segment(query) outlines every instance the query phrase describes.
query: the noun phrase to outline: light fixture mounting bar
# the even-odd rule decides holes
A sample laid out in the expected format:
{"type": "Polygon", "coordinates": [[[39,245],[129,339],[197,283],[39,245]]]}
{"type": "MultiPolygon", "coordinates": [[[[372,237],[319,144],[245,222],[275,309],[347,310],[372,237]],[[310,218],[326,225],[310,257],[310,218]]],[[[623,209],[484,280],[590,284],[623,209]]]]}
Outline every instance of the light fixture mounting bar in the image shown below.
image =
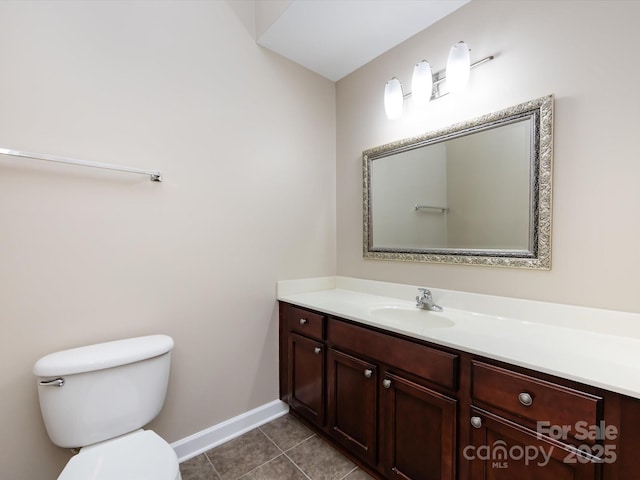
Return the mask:
{"type": "MultiPolygon", "coordinates": [[[[432,99],[436,99],[445,96],[450,92],[440,93],[439,89],[439,85],[446,79],[446,69],[442,69],[435,73],[434,74],[432,99]]],[[[495,58],[494,54],[486,57],[471,64],[470,67],[472,69],[478,66],[494,59],[495,58]]],[[[403,95],[404,99],[412,96],[412,92],[408,92],[403,95]]]]}

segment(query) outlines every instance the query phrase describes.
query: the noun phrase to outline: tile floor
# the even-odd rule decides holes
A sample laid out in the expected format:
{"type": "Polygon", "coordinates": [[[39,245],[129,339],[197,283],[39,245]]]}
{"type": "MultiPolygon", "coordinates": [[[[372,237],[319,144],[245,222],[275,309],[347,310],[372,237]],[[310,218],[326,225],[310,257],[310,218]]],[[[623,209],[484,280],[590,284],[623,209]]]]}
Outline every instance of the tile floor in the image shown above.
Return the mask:
{"type": "Polygon", "coordinates": [[[180,469],[183,480],[374,480],[370,476],[344,457],[320,437],[308,429],[290,415],[285,415],[182,463],[180,469]]]}

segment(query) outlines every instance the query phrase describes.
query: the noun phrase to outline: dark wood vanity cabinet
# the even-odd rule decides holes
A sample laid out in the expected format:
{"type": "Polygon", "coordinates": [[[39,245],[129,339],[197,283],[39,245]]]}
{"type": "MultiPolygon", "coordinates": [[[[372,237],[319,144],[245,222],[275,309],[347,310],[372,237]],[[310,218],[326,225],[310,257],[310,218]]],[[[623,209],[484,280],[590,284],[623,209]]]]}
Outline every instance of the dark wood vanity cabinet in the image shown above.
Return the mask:
{"type": "Polygon", "coordinates": [[[342,446],[375,467],[377,459],[377,416],[378,394],[378,369],[377,365],[357,357],[347,354],[335,349],[330,348],[327,355],[327,379],[328,433],[342,446]]]}
{"type": "Polygon", "coordinates": [[[470,462],[470,479],[477,480],[592,480],[599,478],[600,464],[594,460],[577,456],[576,450],[568,444],[540,435],[535,431],[520,424],[483,410],[471,408],[472,421],[477,422],[472,429],[471,441],[463,450],[463,458],[470,462]]]}
{"type": "Polygon", "coordinates": [[[635,457],[640,449],[640,401],[610,392],[395,334],[282,303],[280,307],[280,395],[294,414],[306,421],[374,475],[385,479],[442,480],[638,480],[640,476],[635,457]],[[595,427],[602,428],[595,439],[592,432],[595,427]]]}
{"type": "Polygon", "coordinates": [[[375,474],[383,478],[454,480],[456,467],[456,432],[457,402],[453,395],[457,385],[458,356],[411,340],[400,338],[290,305],[281,305],[280,325],[281,335],[281,398],[289,403],[292,412],[313,425],[375,474]]]}
{"type": "Polygon", "coordinates": [[[454,389],[456,385],[458,359],[457,355],[434,349],[417,342],[394,336],[330,317],[327,324],[327,343],[329,347],[327,375],[328,410],[328,433],[340,444],[386,476],[392,478],[453,480],[455,473],[455,455],[456,399],[434,389],[438,388],[443,392],[454,389]]]}
{"type": "Polygon", "coordinates": [[[410,380],[381,365],[330,348],[327,355],[328,433],[336,442],[371,466],[376,467],[390,477],[398,475],[408,479],[454,479],[456,401],[410,380]]]}
{"type": "Polygon", "coordinates": [[[325,379],[326,353],[323,338],[325,316],[293,307],[289,307],[283,311],[286,318],[282,322],[281,329],[286,332],[284,337],[281,333],[281,361],[283,356],[287,358],[285,370],[280,372],[281,377],[286,375],[286,382],[281,382],[281,397],[286,398],[292,409],[309,421],[320,427],[324,426],[325,418],[325,379]],[[287,351],[285,355],[283,349],[287,351]]]}
{"type": "Polygon", "coordinates": [[[299,413],[318,426],[323,426],[325,417],[324,387],[325,369],[325,351],[324,344],[291,332],[288,342],[290,364],[288,373],[290,389],[289,402],[292,408],[296,409],[299,413]]]}
{"type": "Polygon", "coordinates": [[[603,397],[598,395],[580,390],[477,360],[471,360],[471,443],[463,453],[464,458],[472,462],[471,478],[480,480],[516,478],[567,480],[592,480],[598,478],[602,461],[598,453],[604,453],[604,448],[596,447],[596,441],[584,437],[582,427],[599,425],[603,420],[603,397]]]}
{"type": "Polygon", "coordinates": [[[382,462],[387,477],[393,478],[450,480],[455,479],[456,447],[455,436],[456,426],[456,400],[395,374],[387,372],[382,379],[383,391],[381,397],[382,441],[381,448],[382,462]]]}

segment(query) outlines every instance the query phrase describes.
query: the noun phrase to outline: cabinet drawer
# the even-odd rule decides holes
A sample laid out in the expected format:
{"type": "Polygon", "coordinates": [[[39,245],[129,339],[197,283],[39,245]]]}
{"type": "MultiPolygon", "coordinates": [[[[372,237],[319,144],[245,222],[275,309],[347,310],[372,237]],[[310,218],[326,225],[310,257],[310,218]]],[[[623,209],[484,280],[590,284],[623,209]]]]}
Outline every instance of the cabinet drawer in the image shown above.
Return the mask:
{"type": "Polygon", "coordinates": [[[354,325],[331,318],[328,323],[327,332],[328,342],[340,348],[372,358],[383,358],[385,364],[392,366],[452,390],[457,388],[458,355],[445,352],[387,334],[354,325]]]}
{"type": "Polygon", "coordinates": [[[580,424],[586,427],[597,425],[601,419],[602,401],[601,397],[542,380],[477,361],[473,361],[472,394],[473,400],[484,403],[535,422],[547,422],[551,426],[569,426],[568,434],[572,436],[576,433],[575,427],[578,422],[587,422],[580,424]]]}
{"type": "Polygon", "coordinates": [[[318,340],[323,340],[324,325],[325,319],[323,315],[305,310],[297,307],[289,306],[288,311],[288,326],[290,330],[318,340]]]}

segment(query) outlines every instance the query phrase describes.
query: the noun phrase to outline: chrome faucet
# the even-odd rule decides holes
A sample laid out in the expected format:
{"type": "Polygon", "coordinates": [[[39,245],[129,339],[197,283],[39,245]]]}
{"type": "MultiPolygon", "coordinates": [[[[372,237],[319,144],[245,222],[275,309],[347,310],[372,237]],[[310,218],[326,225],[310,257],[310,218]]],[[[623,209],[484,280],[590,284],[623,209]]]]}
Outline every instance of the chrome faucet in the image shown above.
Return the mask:
{"type": "Polygon", "coordinates": [[[428,310],[439,312],[443,311],[443,308],[433,303],[432,295],[429,289],[423,288],[417,288],[421,293],[421,295],[416,296],[416,307],[428,310]]]}

